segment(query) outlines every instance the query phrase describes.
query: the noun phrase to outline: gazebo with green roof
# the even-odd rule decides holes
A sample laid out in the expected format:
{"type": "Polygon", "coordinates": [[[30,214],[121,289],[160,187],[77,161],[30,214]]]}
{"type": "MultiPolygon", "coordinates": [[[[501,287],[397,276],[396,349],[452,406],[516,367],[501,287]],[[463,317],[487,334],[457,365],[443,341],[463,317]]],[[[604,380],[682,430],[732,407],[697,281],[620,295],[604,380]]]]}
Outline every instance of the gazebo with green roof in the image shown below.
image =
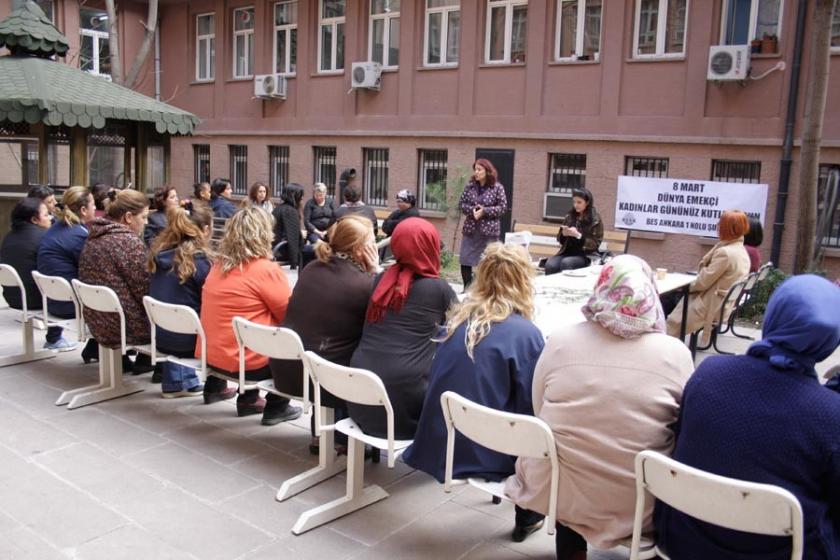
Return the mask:
{"type": "Polygon", "coordinates": [[[0,47],[6,47],[11,53],[0,58],[0,140],[21,139],[37,139],[38,150],[37,183],[49,184],[49,144],[69,144],[70,173],[69,182],[74,185],[88,185],[89,146],[124,146],[123,184],[133,183],[142,190],[150,186],[147,151],[150,145],[163,146],[164,180],[169,181],[169,136],[192,134],[200,119],[192,114],[58,61],[57,57],[65,57],[70,47],[67,40],[34,2],[28,1],[0,23],[0,47]]]}

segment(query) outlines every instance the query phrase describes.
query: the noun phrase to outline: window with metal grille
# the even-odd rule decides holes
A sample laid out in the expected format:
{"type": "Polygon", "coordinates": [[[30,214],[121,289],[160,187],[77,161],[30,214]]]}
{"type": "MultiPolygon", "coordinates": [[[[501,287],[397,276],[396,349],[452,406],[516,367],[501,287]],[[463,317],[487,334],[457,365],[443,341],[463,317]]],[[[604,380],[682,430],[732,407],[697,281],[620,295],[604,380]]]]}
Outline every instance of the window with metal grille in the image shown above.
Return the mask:
{"type": "Polygon", "coordinates": [[[629,176],[648,177],[662,178],[668,176],[669,158],[664,158],[625,156],[625,175],[629,176]]]}
{"type": "Polygon", "coordinates": [[[573,189],[585,187],[586,169],[586,154],[568,154],[554,153],[549,155],[549,177],[548,192],[563,194],[571,197],[573,189]]]}
{"type": "Polygon", "coordinates": [[[232,185],[233,193],[243,195],[247,194],[247,146],[243,145],[229,145],[230,159],[230,176],[232,185]]]}
{"type": "Polygon", "coordinates": [[[756,161],[712,160],[711,181],[743,183],[759,183],[760,177],[761,163],[756,161]]]}
{"type": "Polygon", "coordinates": [[[269,186],[274,197],[280,197],[289,179],[289,146],[269,146],[269,186]]]}
{"type": "Polygon", "coordinates": [[[326,184],[328,196],[335,197],[336,175],[336,147],[331,147],[313,146],[314,164],[313,182],[326,184]]]}
{"type": "Polygon", "coordinates": [[[194,158],[194,183],[210,182],[210,146],[206,144],[193,144],[194,158]]]}
{"type": "Polygon", "coordinates": [[[440,211],[445,209],[446,201],[446,187],[448,150],[419,150],[419,173],[418,188],[419,196],[418,204],[419,208],[440,211]]]}
{"type": "Polygon", "coordinates": [[[386,148],[363,148],[364,172],[364,192],[363,199],[367,204],[375,206],[387,206],[388,192],[388,180],[389,150],[386,148]]]}
{"type": "Polygon", "coordinates": [[[829,178],[833,171],[840,174],[840,164],[824,164],[819,166],[818,187],[818,206],[817,210],[818,218],[825,213],[826,218],[829,225],[826,226],[823,242],[823,247],[840,248],[840,186],[836,187],[834,192],[826,192],[829,185],[829,178]],[[826,211],[826,207],[832,205],[832,201],[834,206],[830,210],[826,211]]]}

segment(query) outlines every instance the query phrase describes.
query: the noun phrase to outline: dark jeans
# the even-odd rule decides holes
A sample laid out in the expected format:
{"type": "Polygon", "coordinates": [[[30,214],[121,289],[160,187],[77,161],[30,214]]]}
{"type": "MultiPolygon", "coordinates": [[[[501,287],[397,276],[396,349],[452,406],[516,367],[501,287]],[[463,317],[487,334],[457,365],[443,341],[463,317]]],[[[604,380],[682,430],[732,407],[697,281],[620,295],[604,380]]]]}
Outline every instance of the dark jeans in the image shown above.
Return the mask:
{"type": "MultiPolygon", "coordinates": [[[[290,399],[271,393],[267,393],[265,410],[283,410],[289,406],[290,399]]],[[[218,393],[224,390],[227,385],[227,381],[213,376],[208,376],[204,385],[204,391],[207,393],[218,393]]],[[[246,370],[246,379],[250,381],[258,381],[272,378],[270,368],[267,365],[262,368],[254,370],[246,370]]],[[[259,397],[259,389],[246,390],[246,391],[238,396],[237,403],[250,404],[256,402],[259,397]]],[[[218,368],[212,368],[233,377],[238,377],[238,372],[231,372],[218,368]]]]}
{"type": "Polygon", "coordinates": [[[543,514],[522,508],[517,505],[515,507],[515,524],[519,527],[524,527],[532,525],[541,521],[546,517],[543,514]]]}
{"type": "Polygon", "coordinates": [[[545,274],[548,275],[554,274],[566,270],[570,270],[584,268],[590,266],[590,262],[589,257],[577,255],[555,255],[547,260],[545,267],[545,274]]]}
{"type": "Polygon", "coordinates": [[[58,326],[48,326],[46,334],[46,342],[51,344],[57,342],[62,336],[63,332],[63,328],[58,326]]]}
{"type": "Polygon", "coordinates": [[[667,317],[672,313],[682,299],[683,295],[680,291],[672,291],[661,295],[660,296],[660,300],[663,310],[664,316],[667,317]]]}
{"type": "Polygon", "coordinates": [[[587,548],[587,543],[583,537],[571,529],[557,522],[555,529],[555,536],[556,556],[557,560],[569,560],[574,553],[579,552],[586,552],[587,548]]]}
{"type": "Polygon", "coordinates": [[[464,289],[465,291],[472,281],[473,274],[471,266],[461,265],[460,270],[461,268],[461,273],[464,289]]]}

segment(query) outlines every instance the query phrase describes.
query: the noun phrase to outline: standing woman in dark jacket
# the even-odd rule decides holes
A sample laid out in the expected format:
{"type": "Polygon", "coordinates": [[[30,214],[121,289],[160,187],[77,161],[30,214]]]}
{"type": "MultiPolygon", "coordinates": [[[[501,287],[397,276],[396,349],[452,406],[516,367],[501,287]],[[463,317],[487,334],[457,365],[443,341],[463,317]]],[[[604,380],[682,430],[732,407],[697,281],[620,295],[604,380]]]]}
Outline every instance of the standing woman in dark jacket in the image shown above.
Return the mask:
{"type": "MultiPolygon", "coordinates": [[[[79,269],[79,279],[85,283],[109,287],[117,294],[125,315],[126,339],[127,345],[148,344],[150,340],[150,329],[141,298],[148,294],[150,277],[147,268],[147,250],[141,238],[148,216],[148,201],[144,194],[135,190],[124,190],[112,194],[106,218],[96,218],[89,223],[90,234],[80,256],[79,269]]],[[[121,339],[119,317],[113,313],[102,313],[86,308],[83,313],[93,335],[101,345],[112,348],[118,347],[121,339]]],[[[148,355],[140,354],[133,366],[133,374],[144,373],[152,369],[148,355]]],[[[127,368],[131,364],[124,358],[122,367],[127,368]]]]}
{"type": "Polygon", "coordinates": [[[171,208],[178,208],[180,203],[176,188],[169,186],[163,186],[155,189],[153,196],[153,206],[156,211],[149,214],[148,222],[144,229],[143,236],[144,242],[148,248],[150,247],[155,238],[167,227],[167,211],[171,208]]]}
{"type": "Polygon", "coordinates": [[[557,240],[560,244],[560,249],[558,253],[547,261],[545,267],[545,274],[549,275],[565,270],[580,269],[591,265],[587,255],[597,251],[603,239],[603,226],[601,218],[595,209],[593,195],[587,188],[574,189],[572,195],[573,207],[564,219],[557,236],[557,240]]]}
{"type": "MultiPolygon", "coordinates": [[[[44,275],[61,277],[69,282],[78,277],[79,259],[88,236],[87,224],[97,216],[94,196],[86,187],[74,186],[66,190],[62,197],[62,208],[58,213],[57,220],[43,237],[38,249],[37,270],[44,275]]],[[[71,319],[75,317],[75,306],[70,302],[62,302],[48,301],[49,313],[64,319],[71,319]]],[[[82,359],[87,363],[98,357],[98,345],[95,339],[90,338],[82,352],[82,359]]]]}
{"type": "MultiPolygon", "coordinates": [[[[28,311],[43,309],[41,294],[31,274],[36,268],[38,247],[51,223],[51,217],[45,203],[37,198],[25,198],[16,204],[11,214],[12,230],[4,237],[0,251],[0,263],[12,266],[21,278],[26,294],[26,307],[28,311]]],[[[76,344],[71,343],[62,337],[62,327],[53,326],[48,328],[44,348],[62,351],[69,351],[76,348],[76,344]]],[[[23,300],[19,288],[3,287],[3,294],[6,301],[12,309],[23,309],[23,300]]]]}
{"type": "Polygon", "coordinates": [[[313,244],[325,237],[327,230],[332,223],[334,219],[335,210],[333,200],[327,198],[327,187],[322,183],[316,183],[314,189],[312,198],[308,200],[304,207],[304,224],[307,231],[307,241],[313,244]]]}
{"type": "Polygon", "coordinates": [[[282,203],[274,209],[273,214],[275,220],[274,229],[274,246],[283,241],[288,242],[279,250],[279,260],[287,260],[292,270],[296,269],[301,261],[301,253],[304,241],[301,229],[300,212],[300,205],[303,194],[303,187],[296,183],[290,183],[285,186],[281,199],[282,203]]]}
{"type": "Polygon", "coordinates": [[[218,178],[213,181],[211,188],[211,194],[210,205],[216,218],[229,219],[236,211],[236,206],[229,200],[233,193],[231,184],[228,179],[218,178]]]}
{"type": "Polygon", "coordinates": [[[497,171],[491,162],[485,159],[477,159],[474,164],[474,174],[471,180],[466,186],[459,202],[460,209],[465,218],[462,230],[463,235],[459,258],[464,289],[468,287],[472,279],[472,268],[478,265],[484,250],[491,242],[499,241],[501,236],[501,217],[507,210],[507,202],[504,188],[497,180],[497,171]]]}
{"type": "MultiPolygon", "coordinates": [[[[371,370],[382,379],[393,407],[394,415],[394,434],[397,439],[412,439],[421,413],[428,377],[435,351],[434,337],[444,322],[447,310],[456,297],[448,283],[439,277],[440,265],[440,237],[434,225],[422,218],[408,218],[396,228],[392,237],[391,248],[397,262],[377,278],[366,314],[366,321],[360,342],[353,355],[350,366],[371,370]]],[[[386,437],[386,418],[383,408],[348,404],[348,413],[364,431],[376,437],[386,437]]]]}
{"type": "MultiPolygon", "coordinates": [[[[212,229],[212,212],[207,204],[195,200],[190,215],[182,208],[170,209],[169,214],[169,223],[165,230],[157,237],[150,250],[149,269],[152,275],[149,296],[166,303],[185,305],[200,313],[202,288],[211,267],[209,240],[212,229]]],[[[193,368],[165,361],[162,370],[162,397],[169,398],[203,395],[203,387],[193,368]]],[[[156,345],[159,352],[183,358],[191,358],[195,355],[196,336],[179,334],[158,328],[156,335],[156,345]]]]}

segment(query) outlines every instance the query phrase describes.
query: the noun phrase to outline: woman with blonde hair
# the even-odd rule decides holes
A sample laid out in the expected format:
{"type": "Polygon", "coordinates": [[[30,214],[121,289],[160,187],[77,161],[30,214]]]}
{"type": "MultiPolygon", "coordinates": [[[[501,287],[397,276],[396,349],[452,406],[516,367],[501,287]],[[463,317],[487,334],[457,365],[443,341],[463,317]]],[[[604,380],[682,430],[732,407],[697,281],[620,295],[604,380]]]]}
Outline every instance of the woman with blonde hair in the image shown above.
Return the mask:
{"type": "MultiPolygon", "coordinates": [[[[350,215],[341,219],[328,229],[326,242],[319,242],[315,249],[317,259],[301,270],[290,300],[283,326],[294,330],[301,337],[304,347],[337,364],[348,365],[362,335],[367,304],[372,292],[374,275],[378,269],[378,255],[369,222],[362,216],[350,215]]],[[[302,371],[300,361],[270,360],[275,386],[289,394],[302,394],[302,371]]],[[[344,403],[323,391],[322,404],[340,410],[344,410],[344,403]]]]}
{"type": "MultiPolygon", "coordinates": [[[[150,253],[148,265],[152,274],[149,296],[167,303],[185,305],[200,313],[203,286],[211,267],[212,254],[209,248],[209,239],[212,229],[212,211],[207,204],[201,201],[194,201],[191,213],[181,208],[170,209],[168,213],[168,225],[154,241],[150,253]]],[[[162,370],[162,397],[171,398],[202,395],[203,388],[193,368],[165,361],[162,370]]],[[[196,344],[196,336],[179,334],[158,328],[156,342],[158,350],[164,354],[187,358],[193,358],[196,344]]]]}
{"type": "MultiPolygon", "coordinates": [[[[413,445],[403,454],[406,463],[433,476],[442,483],[444,478],[447,434],[440,405],[440,394],[450,390],[487,407],[508,412],[532,415],[531,387],[534,369],[544,345],[543,336],[532,321],[534,313],[533,291],[531,282],[534,272],[529,257],[522,247],[495,243],[489,245],[478,265],[476,277],[463,302],[452,309],[442,333],[429,376],[429,385],[413,445]]],[[[493,481],[500,481],[514,473],[515,458],[486,449],[459,434],[456,437],[453,478],[481,477],[493,481]]],[[[514,540],[518,542],[541,525],[542,515],[517,508],[514,540]]]]}
{"type": "MultiPolygon", "coordinates": [[[[95,203],[93,195],[86,187],[74,186],[66,190],[62,197],[62,209],[57,212],[56,221],[44,235],[38,247],[37,269],[40,273],[51,276],[59,276],[69,281],[79,276],[79,259],[88,236],[87,224],[95,218],[95,203]]],[[[75,308],[71,302],[61,302],[49,300],[48,305],[50,314],[65,319],[75,318],[75,308]]],[[[95,339],[90,339],[82,352],[82,357],[86,364],[98,357],[98,345],[95,339]]]]}
{"type": "MultiPolygon", "coordinates": [[[[90,233],[79,258],[79,280],[89,284],[107,286],[116,292],[124,312],[127,345],[147,344],[150,340],[150,329],[142,299],[148,292],[150,276],[147,269],[147,249],[141,237],[147,222],[148,212],[148,198],[136,189],[109,193],[111,201],[108,207],[107,218],[94,218],[89,224],[90,233]]],[[[111,348],[120,346],[121,338],[120,318],[115,314],[84,309],[85,319],[98,343],[111,348]]],[[[134,364],[124,357],[123,362],[124,369],[131,369],[135,375],[153,370],[148,355],[139,354],[134,364]]]]}
{"type": "MultiPolygon", "coordinates": [[[[275,326],[281,324],[285,318],[291,292],[288,280],[278,265],[271,260],[271,249],[273,221],[272,216],[259,208],[249,206],[239,210],[229,219],[215,260],[203,286],[200,318],[207,337],[207,362],[210,367],[233,376],[239,376],[239,351],[232,325],[232,319],[237,316],[259,324],[275,326]]],[[[290,405],[288,399],[269,393],[266,399],[261,398],[258,389],[252,389],[239,396],[237,403],[237,415],[244,416],[263,413],[263,424],[269,425],[299,417],[302,409],[290,405]]],[[[268,359],[248,349],[245,355],[246,378],[250,381],[257,381],[271,378],[268,359]]],[[[227,387],[226,380],[208,376],[204,388],[204,403],[209,404],[233,397],[237,389],[227,387]]],[[[195,353],[201,353],[198,346],[195,353]]]]}

